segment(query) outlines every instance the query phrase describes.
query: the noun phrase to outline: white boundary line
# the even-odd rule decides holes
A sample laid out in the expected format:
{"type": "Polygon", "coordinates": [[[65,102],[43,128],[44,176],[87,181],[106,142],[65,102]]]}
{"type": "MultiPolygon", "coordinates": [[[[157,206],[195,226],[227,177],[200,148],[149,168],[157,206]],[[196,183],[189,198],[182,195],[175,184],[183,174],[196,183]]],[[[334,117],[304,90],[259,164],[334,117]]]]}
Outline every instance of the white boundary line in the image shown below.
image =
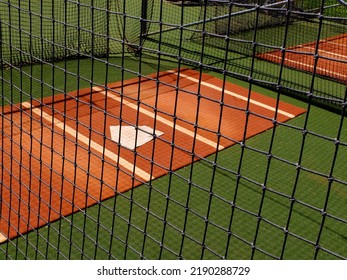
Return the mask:
{"type": "Polygon", "coordinates": [[[328,40],[330,39],[324,39],[319,42],[321,43],[333,45],[336,45],[341,47],[344,48],[346,47],[345,44],[338,42],[340,41],[342,41],[342,42],[347,40],[347,36],[342,36],[344,37],[340,37],[332,39],[328,40]],[[337,42],[333,42],[335,41],[339,41],[337,42]]]}
{"type": "Polygon", "coordinates": [[[5,235],[0,232],[0,244],[8,240],[8,239],[5,235]]]}
{"type": "Polygon", "coordinates": [[[346,47],[344,44],[338,43],[331,41],[325,40],[320,41],[325,44],[338,46],[344,48],[346,47]]]}
{"type": "MultiPolygon", "coordinates": [[[[195,135],[195,133],[177,124],[175,126],[173,122],[166,119],[158,115],[156,115],[150,111],[143,108],[139,107],[135,104],[120,98],[113,94],[111,90],[110,89],[107,93],[107,97],[124,104],[134,110],[139,110],[139,112],[154,119],[156,118],[156,120],[172,128],[174,128],[179,131],[192,138],[194,138],[194,137],[198,140],[214,148],[218,147],[217,146],[217,143],[208,139],[208,138],[202,136],[198,134],[195,135]]],[[[96,86],[92,88],[95,91],[101,93],[106,96],[106,94],[105,89],[101,87],[96,86]]],[[[221,150],[225,148],[224,146],[220,145],[219,144],[218,150],[221,150]]]]}
{"type": "Polygon", "coordinates": [[[149,174],[136,166],[134,170],[134,165],[123,158],[114,153],[97,143],[89,139],[89,138],[78,132],[74,129],[68,126],[40,109],[31,106],[30,102],[23,102],[22,105],[28,109],[31,109],[33,113],[34,113],[52,124],[56,127],[60,128],[68,134],[74,137],[77,135],[77,141],[82,143],[88,146],[92,149],[104,155],[113,161],[117,162],[126,169],[131,172],[135,172],[136,175],[142,178],[148,182],[151,178],[150,174],[149,174]]]}
{"type": "MultiPolygon", "coordinates": [[[[342,44],[338,42],[334,42],[334,41],[343,39],[347,40],[347,36],[345,36],[343,37],[331,39],[323,39],[319,41],[319,44],[335,45],[338,46],[345,48],[345,44],[342,44]]],[[[315,46],[316,42],[315,42],[311,44],[299,44],[294,46],[288,49],[290,50],[294,50],[299,49],[305,47],[307,47],[311,45],[315,46]]],[[[311,48],[314,50],[315,48],[316,47],[311,48]]]]}
{"type": "MultiPolygon", "coordinates": [[[[331,55],[330,57],[323,57],[323,58],[327,59],[329,58],[333,58],[333,56],[338,57],[347,58],[347,55],[340,54],[324,50],[319,49],[319,53],[325,53],[331,55]]],[[[304,46],[300,47],[303,49],[307,49],[312,51],[313,54],[315,50],[313,47],[304,46]]],[[[340,61],[338,62],[345,63],[345,61],[344,61],[340,61]]],[[[296,53],[294,54],[298,54],[300,53],[296,53]]]]}
{"type": "MultiPolygon", "coordinates": [[[[231,91],[225,89],[224,88],[224,93],[242,100],[248,102],[248,101],[252,104],[261,107],[270,111],[275,112],[277,111],[278,113],[290,118],[294,118],[296,116],[288,112],[281,110],[258,101],[251,99],[247,100],[249,99],[246,97],[231,91]]],[[[221,92],[223,91],[223,88],[220,87],[203,81],[181,73],[179,75],[190,80],[213,89],[217,90],[221,92]]],[[[166,72],[172,73],[176,75],[178,75],[178,73],[174,71],[170,70],[166,72]]]]}
{"type": "MultiPolygon", "coordinates": [[[[316,69],[321,71],[327,73],[338,76],[338,77],[342,77],[342,78],[346,79],[346,75],[341,73],[325,69],[326,68],[318,67],[317,65],[316,69]]],[[[306,67],[314,69],[314,65],[309,64],[305,63],[290,59],[286,58],[285,57],[285,61],[294,63],[295,64],[301,65],[306,67]]],[[[270,53],[264,55],[274,57],[278,59],[282,59],[281,56],[273,55],[275,54],[268,54],[270,53]]]]}

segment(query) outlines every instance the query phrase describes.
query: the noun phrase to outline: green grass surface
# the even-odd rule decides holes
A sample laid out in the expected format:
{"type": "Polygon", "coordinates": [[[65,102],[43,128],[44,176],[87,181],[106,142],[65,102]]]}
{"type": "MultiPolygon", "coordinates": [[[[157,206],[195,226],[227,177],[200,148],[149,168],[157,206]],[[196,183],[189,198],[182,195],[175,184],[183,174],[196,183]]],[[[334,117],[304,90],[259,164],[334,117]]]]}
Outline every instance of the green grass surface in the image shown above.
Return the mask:
{"type": "MultiPolygon", "coordinates": [[[[280,99],[309,111],[287,123],[246,140],[244,149],[238,144],[200,161],[154,181],[150,185],[144,185],[41,228],[0,246],[0,259],[124,259],[179,259],[219,259],[225,256],[230,259],[269,259],[282,257],[286,259],[311,259],[315,257],[315,243],[320,235],[318,259],[330,259],[347,258],[347,162],[347,126],[345,118],[341,127],[341,116],[281,94],[280,99]],[[341,144],[334,159],[336,147],[334,140],[340,131],[341,144]],[[288,235],[284,232],[289,220],[288,235]],[[329,184],[330,171],[334,180],[329,184]],[[321,212],[325,207],[327,214],[321,212]]],[[[115,55],[108,60],[84,58],[0,68],[0,102],[5,106],[43,97],[135,77],[139,73],[148,74],[178,67],[178,61],[182,62],[192,59],[197,62],[202,60],[205,66],[219,67],[223,65],[224,53],[220,49],[216,60],[216,48],[195,43],[187,39],[193,34],[186,29],[183,34],[185,39],[180,42],[181,31],[177,30],[147,39],[145,46],[153,56],[140,58],[115,55]],[[158,49],[162,50],[162,59],[158,65],[158,49]],[[202,49],[206,55],[201,56],[202,49]]],[[[227,64],[231,73],[244,78],[251,77],[268,84],[277,82],[281,68],[277,65],[259,60],[253,60],[245,55],[229,52],[227,64]]],[[[25,33],[20,39],[17,6],[25,7],[27,3],[12,0],[13,15],[6,20],[7,9],[0,9],[3,29],[6,22],[17,23],[12,30],[12,42],[17,48],[28,47],[35,37],[43,34],[41,29],[32,28],[34,38],[25,33]]],[[[299,23],[290,26],[289,44],[305,43],[313,41],[317,33],[317,23],[299,23]],[[295,34],[300,30],[310,34],[297,43],[295,34]]],[[[281,82],[290,88],[308,89],[312,84],[312,75],[290,69],[284,69],[281,82]]],[[[319,95],[329,94],[341,98],[345,93],[346,85],[315,76],[313,93],[319,95]]],[[[162,21],[168,24],[164,29],[180,22],[180,7],[165,4],[162,21]]],[[[258,39],[270,34],[279,34],[275,46],[280,46],[284,28],[258,29],[258,39]]],[[[132,37],[132,22],[138,27],[138,19],[128,17],[125,31],[130,42],[136,43],[138,36],[132,37]]],[[[41,24],[39,17],[22,12],[21,23],[41,24]]],[[[200,11],[192,9],[182,17],[183,23],[199,18],[200,11]]],[[[330,24],[323,27],[324,36],[340,34],[340,30],[330,24]]],[[[278,93],[253,85],[251,89],[276,99],[278,93]]],[[[151,31],[158,30],[160,9],[156,6],[151,31]]],[[[79,51],[85,55],[90,55],[90,46],[72,46],[73,52],[79,51]]],[[[71,38],[75,39],[73,26],[67,27],[55,22],[56,31],[71,30],[71,38]]],[[[229,81],[248,88],[250,83],[227,77],[229,81]]],[[[254,33],[242,34],[250,47],[254,33]]],[[[46,42],[52,52],[52,34],[45,34],[46,42]]],[[[82,31],[89,43],[92,38],[90,31],[82,31]]],[[[80,23],[87,30],[91,29],[90,21],[80,23]]],[[[206,73],[223,78],[220,74],[205,69],[206,73]]],[[[47,18],[42,21],[46,27],[53,23],[47,18]]],[[[59,48],[59,56],[64,56],[67,49],[59,48]]],[[[3,44],[2,55],[10,52],[3,44]]],[[[50,7],[46,6],[45,15],[49,17],[50,7]]],[[[7,6],[7,1],[0,1],[3,7],[7,6]]],[[[105,46],[103,39],[97,40],[105,46]]]]}
{"type": "MultiPolygon", "coordinates": [[[[0,259],[67,259],[114,259],[138,259],[142,258],[153,259],[218,259],[225,256],[230,259],[265,259],[278,258],[283,254],[284,259],[313,259],[315,254],[315,243],[321,230],[321,238],[319,244],[323,249],[318,252],[317,259],[347,258],[347,191],[346,187],[347,125],[344,121],[340,142],[346,144],[339,147],[333,174],[334,179],[328,195],[328,175],[332,167],[335,148],[334,140],[337,136],[341,119],[340,115],[312,106],[307,114],[302,115],[282,125],[247,140],[245,148],[235,145],[193,165],[181,169],[174,173],[155,180],[150,186],[144,185],[41,228],[0,246],[0,259]],[[284,232],[290,213],[289,234],[283,249],[285,237],[284,232]],[[327,215],[322,229],[321,228],[323,216],[321,210],[327,202],[327,215]],[[274,139],[271,149],[272,159],[267,156],[272,138],[274,139]],[[294,186],[296,186],[294,196],[296,200],[290,209],[294,186]],[[304,137],[302,130],[306,122],[308,134],[304,137]],[[296,168],[301,154],[301,169],[296,168]],[[257,249],[252,252],[252,243],[257,249]],[[266,189],[261,188],[266,181],[266,189]],[[262,219],[257,218],[259,213],[262,219]]],[[[155,73],[159,64],[151,59],[138,60],[131,57],[114,57],[109,60],[108,68],[103,61],[87,59],[63,61],[52,64],[27,66],[19,68],[2,69],[0,84],[4,104],[23,102],[31,97],[36,98],[119,80],[134,77],[141,67],[141,74],[155,73]],[[120,64],[127,70],[121,72],[120,64]]],[[[281,96],[281,100],[309,109],[307,104],[286,96],[281,96]]],[[[161,70],[176,68],[177,63],[162,60],[159,66],[161,70]]],[[[253,90],[276,98],[276,93],[253,85],[253,90]]],[[[228,79],[245,87],[250,85],[233,79],[228,79]]]]}
{"type": "MultiPolygon", "coordinates": [[[[138,0],[127,0],[125,5],[118,1],[107,6],[105,1],[97,0],[46,2],[42,5],[40,0],[25,1],[11,0],[9,5],[8,1],[0,1],[1,32],[0,60],[2,65],[13,65],[22,62],[26,63],[37,62],[63,58],[67,56],[103,56],[108,52],[113,54],[122,52],[122,40],[126,43],[126,50],[138,45],[140,41],[140,24],[141,8],[138,0]],[[106,13],[108,7],[112,13],[106,13]],[[123,11],[128,16],[122,17],[123,11]],[[92,3],[94,9],[89,8],[92,3]]],[[[290,47],[300,44],[316,41],[320,33],[320,40],[347,32],[343,19],[346,15],[346,9],[336,7],[324,10],[324,15],[341,17],[333,23],[329,20],[325,20],[321,31],[318,16],[308,21],[295,21],[286,28],[285,23],[277,24],[278,18],[263,13],[259,14],[259,21],[272,21],[276,23],[254,29],[258,13],[253,9],[243,15],[233,16],[232,20],[244,25],[249,21],[252,27],[242,32],[229,34],[229,51],[226,66],[229,73],[240,78],[246,79],[251,76],[258,81],[272,86],[277,84],[280,67],[276,64],[258,60],[253,66],[250,57],[254,51],[258,53],[279,49],[283,46],[290,47]],[[253,48],[255,39],[257,49],[253,48]]],[[[153,10],[148,9],[149,33],[143,47],[145,52],[154,54],[158,51],[176,61],[179,57],[185,64],[189,61],[196,66],[200,62],[209,67],[224,68],[226,41],[225,36],[216,37],[216,25],[221,25],[218,21],[209,22],[205,27],[202,23],[186,26],[181,30],[179,26],[201,21],[204,17],[204,10],[199,7],[185,7],[184,13],[179,5],[173,5],[163,1],[154,1],[153,10]],[[203,29],[207,32],[204,38],[200,35],[203,29]],[[172,30],[158,34],[159,30],[172,30]],[[201,56],[202,49],[205,54],[201,56]]],[[[340,104],[344,94],[344,86],[335,81],[330,81],[324,77],[315,77],[312,93],[317,97],[338,99],[340,104]]],[[[305,92],[311,91],[312,74],[285,69],[280,83],[290,90],[294,89],[305,92]]],[[[217,8],[211,6],[206,9],[206,18],[224,15],[230,11],[227,7],[217,8]]],[[[306,10],[320,7],[320,1],[303,0],[298,4],[306,10]]],[[[231,12],[236,14],[242,8],[234,6],[231,12]]],[[[332,0],[325,1],[326,7],[336,2],[332,0]]],[[[223,19],[222,25],[226,25],[229,19],[223,19]]],[[[55,75],[60,75],[57,70],[55,75]]]]}

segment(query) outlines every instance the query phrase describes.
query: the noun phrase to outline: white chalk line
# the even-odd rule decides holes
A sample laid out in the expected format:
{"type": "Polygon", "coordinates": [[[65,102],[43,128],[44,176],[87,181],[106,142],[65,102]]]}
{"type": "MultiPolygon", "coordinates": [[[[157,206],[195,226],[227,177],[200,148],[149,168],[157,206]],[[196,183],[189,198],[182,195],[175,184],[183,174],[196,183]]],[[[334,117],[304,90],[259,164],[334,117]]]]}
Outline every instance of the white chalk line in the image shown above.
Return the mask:
{"type": "Polygon", "coordinates": [[[22,102],[22,106],[32,110],[32,112],[41,117],[45,120],[52,124],[56,127],[64,131],[68,134],[74,137],[78,136],[77,137],[77,141],[82,143],[101,154],[103,154],[108,158],[115,162],[117,162],[126,169],[147,181],[154,178],[148,173],[139,168],[128,161],[99,144],[85,136],[79,132],[57,119],[46,113],[40,109],[32,106],[29,102],[22,102]]]}
{"type": "MultiPolygon", "coordinates": [[[[217,143],[192,131],[181,126],[156,114],[135,104],[116,96],[111,90],[107,91],[107,95],[105,89],[101,87],[96,86],[92,88],[95,91],[101,93],[106,96],[120,103],[121,103],[134,110],[139,110],[139,112],[153,119],[155,119],[159,122],[170,127],[170,128],[174,128],[184,134],[199,141],[204,143],[209,146],[215,148],[217,147],[217,143]]],[[[221,150],[225,148],[224,146],[220,145],[219,145],[217,150],[221,150]]]]}
{"type": "MultiPolygon", "coordinates": [[[[253,99],[248,99],[248,98],[244,96],[218,86],[203,81],[184,74],[180,72],[179,76],[190,80],[213,89],[217,90],[221,92],[223,91],[226,94],[234,97],[244,101],[249,102],[254,105],[258,106],[273,112],[277,112],[280,114],[290,118],[294,118],[296,116],[290,113],[271,106],[255,100],[253,99]]],[[[169,72],[178,75],[178,73],[171,70],[167,71],[169,72]]]]}
{"type": "MultiPolygon", "coordinates": [[[[330,70],[326,70],[328,69],[322,67],[316,66],[316,69],[321,71],[325,73],[328,73],[335,76],[342,77],[342,78],[346,79],[346,75],[341,73],[330,70]]],[[[286,62],[290,62],[295,64],[307,67],[313,70],[314,69],[314,65],[313,64],[309,64],[305,63],[290,59],[286,58],[285,59],[286,62]]],[[[266,56],[270,56],[279,59],[281,59],[281,57],[277,55],[267,53],[266,56]]]]}

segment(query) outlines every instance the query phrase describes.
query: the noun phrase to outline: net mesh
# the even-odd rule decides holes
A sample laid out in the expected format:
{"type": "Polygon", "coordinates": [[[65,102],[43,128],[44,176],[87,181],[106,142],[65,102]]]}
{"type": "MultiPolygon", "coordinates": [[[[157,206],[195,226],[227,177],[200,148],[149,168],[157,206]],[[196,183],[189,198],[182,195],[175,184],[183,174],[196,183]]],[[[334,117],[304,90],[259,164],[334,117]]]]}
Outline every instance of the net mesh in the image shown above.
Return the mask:
{"type": "MultiPolygon", "coordinates": [[[[340,106],[343,101],[344,93],[344,86],[340,87],[339,83],[346,84],[345,73],[341,75],[332,75],[341,65],[345,65],[345,57],[331,57],[325,53],[317,53],[315,47],[303,49],[292,49],[298,46],[308,44],[314,44],[346,33],[345,8],[334,1],[283,1],[206,1],[198,1],[200,6],[185,5],[185,1],[174,2],[177,4],[162,14],[165,23],[172,23],[162,26],[153,23],[147,42],[160,40],[162,50],[170,55],[177,55],[177,42],[181,43],[180,56],[185,62],[202,63],[217,70],[227,63],[226,69],[230,75],[243,79],[248,79],[250,75],[256,81],[272,88],[278,85],[278,76],[280,60],[283,56],[283,49],[297,53],[303,59],[294,65],[288,63],[281,78],[281,86],[291,92],[311,91],[318,101],[322,101],[340,106]],[[325,72],[318,64],[316,71],[312,71],[312,62],[306,62],[314,59],[318,55],[322,55],[321,62],[325,59],[332,60],[325,72]],[[319,78],[330,79],[331,77],[339,82],[326,89],[320,83],[327,83],[319,78]],[[317,77],[311,90],[310,77],[305,74],[314,72],[317,77]],[[270,63],[266,65],[263,61],[248,59],[252,57],[265,58],[270,63]],[[199,57],[202,43],[204,47],[204,57],[203,63],[199,57]],[[290,68],[301,69],[304,73],[290,71],[290,68]],[[270,53],[276,51],[276,56],[265,56],[264,53],[270,53]],[[225,48],[231,51],[225,58],[225,48]],[[181,37],[185,42],[179,42],[181,37]]],[[[149,49],[157,49],[157,45],[146,44],[149,49]]],[[[154,22],[161,22],[158,18],[154,22]]]]}
{"type": "Polygon", "coordinates": [[[118,53],[122,51],[122,41],[127,42],[129,47],[138,45],[140,41],[139,35],[146,32],[147,26],[140,22],[138,18],[151,18],[152,1],[146,1],[146,11],[142,10],[141,1],[129,1],[125,2],[117,1],[86,0],[80,1],[43,1],[39,0],[23,1],[1,1],[0,6],[2,54],[1,62],[3,66],[42,62],[60,59],[67,57],[90,56],[101,57],[111,53],[118,53]]]}
{"type": "Polygon", "coordinates": [[[247,1],[211,0],[195,1],[151,0],[11,1],[0,0],[0,139],[0,259],[319,259],[324,260],[347,259],[347,184],[346,169],[347,145],[346,30],[347,8],[342,1],[323,0],[271,1],[247,1]]]}

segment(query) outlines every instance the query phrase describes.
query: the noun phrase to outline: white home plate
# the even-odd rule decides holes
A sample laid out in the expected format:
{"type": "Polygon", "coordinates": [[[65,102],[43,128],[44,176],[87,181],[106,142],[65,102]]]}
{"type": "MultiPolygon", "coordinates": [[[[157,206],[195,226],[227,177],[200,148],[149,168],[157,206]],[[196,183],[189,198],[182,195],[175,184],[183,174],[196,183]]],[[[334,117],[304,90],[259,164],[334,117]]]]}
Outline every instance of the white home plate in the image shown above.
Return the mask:
{"type": "Polygon", "coordinates": [[[0,244],[6,241],[8,239],[4,236],[6,235],[3,235],[0,231],[0,244]]]}
{"type": "MultiPolygon", "coordinates": [[[[110,126],[111,139],[115,142],[118,143],[119,141],[120,140],[120,145],[129,149],[134,150],[136,146],[137,147],[141,146],[152,140],[153,140],[153,128],[151,128],[147,126],[139,126],[139,128],[137,134],[137,139],[136,138],[136,131],[135,127],[131,126],[110,126]],[[120,139],[119,138],[119,134],[122,134],[121,135],[120,139]],[[135,144],[135,140],[137,140],[136,143],[135,144]]],[[[163,132],[156,130],[155,132],[156,136],[160,136],[164,133],[163,132]]]]}

